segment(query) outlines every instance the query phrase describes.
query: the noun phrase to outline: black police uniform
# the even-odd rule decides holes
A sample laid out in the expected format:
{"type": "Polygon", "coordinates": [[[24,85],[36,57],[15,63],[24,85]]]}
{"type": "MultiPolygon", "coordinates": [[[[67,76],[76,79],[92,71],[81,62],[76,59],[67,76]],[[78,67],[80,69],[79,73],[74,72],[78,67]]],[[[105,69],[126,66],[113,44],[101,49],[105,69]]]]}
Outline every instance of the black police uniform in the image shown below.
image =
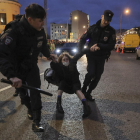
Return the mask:
{"type": "Polygon", "coordinates": [[[110,51],[113,50],[114,47],[116,43],[116,40],[115,29],[108,25],[107,26],[103,28],[100,26],[101,22],[101,20],[100,19],[97,23],[89,27],[86,33],[82,35],[81,39],[80,37],[79,47],[80,53],[83,49],[87,39],[89,39],[88,47],[89,48],[95,44],[101,49],[94,52],[92,52],[88,49],[88,51],[86,51],[86,55],[88,64],[87,69],[88,73],[86,74],[82,89],[83,92],[87,94],[87,96],[90,96],[91,91],[96,87],[99,81],[104,70],[105,59],[109,59],[108,58],[110,54],[110,51]],[[87,93],[86,92],[87,86],[89,86],[87,93]]]}
{"type": "MultiPolygon", "coordinates": [[[[39,69],[37,65],[38,57],[39,53],[41,52],[45,57],[49,58],[50,54],[49,49],[47,45],[46,36],[44,30],[38,31],[31,26],[28,22],[24,15],[20,21],[14,21],[14,22],[7,25],[6,28],[5,32],[1,34],[0,41],[0,72],[9,79],[13,77],[17,77],[21,79],[22,79],[23,83],[25,83],[25,80],[27,84],[34,87],[39,88],[40,88],[41,84],[39,69]]],[[[19,88],[20,91],[21,103],[26,105],[29,110],[30,108],[33,112],[33,122],[38,123],[40,122],[41,116],[41,110],[42,106],[40,93],[37,91],[30,90],[30,96],[31,97],[27,96],[27,91],[23,89],[19,88]]]]}

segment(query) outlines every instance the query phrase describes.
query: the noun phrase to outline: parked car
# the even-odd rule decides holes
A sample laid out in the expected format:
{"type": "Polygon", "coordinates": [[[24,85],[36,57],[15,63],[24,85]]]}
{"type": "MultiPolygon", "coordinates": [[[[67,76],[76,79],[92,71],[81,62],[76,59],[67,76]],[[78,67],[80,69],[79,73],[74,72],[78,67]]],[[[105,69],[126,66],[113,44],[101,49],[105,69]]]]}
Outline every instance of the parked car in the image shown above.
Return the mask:
{"type": "Polygon", "coordinates": [[[136,60],[140,59],[140,43],[139,46],[136,47],[136,60]]]}
{"type": "Polygon", "coordinates": [[[71,55],[74,56],[78,51],[78,43],[65,43],[61,48],[57,48],[55,51],[55,54],[59,55],[58,56],[63,52],[67,52],[71,55]]]}

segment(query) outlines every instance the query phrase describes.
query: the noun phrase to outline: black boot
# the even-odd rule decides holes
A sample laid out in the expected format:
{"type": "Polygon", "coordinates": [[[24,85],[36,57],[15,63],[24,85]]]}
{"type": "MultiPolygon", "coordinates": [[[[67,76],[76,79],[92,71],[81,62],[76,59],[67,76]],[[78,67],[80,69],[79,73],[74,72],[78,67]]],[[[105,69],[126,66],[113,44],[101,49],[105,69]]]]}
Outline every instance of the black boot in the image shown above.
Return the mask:
{"type": "Polygon", "coordinates": [[[35,111],[33,111],[33,119],[32,130],[35,132],[44,132],[44,129],[39,123],[41,119],[41,111],[39,110],[35,111]]]}
{"type": "Polygon", "coordinates": [[[57,103],[56,108],[58,112],[64,114],[64,111],[61,104],[61,97],[58,96],[57,99],[57,103]]]}
{"type": "Polygon", "coordinates": [[[95,98],[92,98],[92,96],[90,94],[86,96],[86,99],[93,102],[95,101],[95,98]]]}
{"type": "Polygon", "coordinates": [[[92,102],[95,101],[95,98],[92,98],[91,94],[90,96],[91,92],[87,91],[86,96],[85,96],[87,100],[92,101],[92,102]]]}
{"type": "Polygon", "coordinates": [[[87,103],[87,101],[82,101],[83,105],[83,109],[84,113],[82,116],[82,118],[84,118],[90,115],[91,111],[90,107],[87,103]]]}

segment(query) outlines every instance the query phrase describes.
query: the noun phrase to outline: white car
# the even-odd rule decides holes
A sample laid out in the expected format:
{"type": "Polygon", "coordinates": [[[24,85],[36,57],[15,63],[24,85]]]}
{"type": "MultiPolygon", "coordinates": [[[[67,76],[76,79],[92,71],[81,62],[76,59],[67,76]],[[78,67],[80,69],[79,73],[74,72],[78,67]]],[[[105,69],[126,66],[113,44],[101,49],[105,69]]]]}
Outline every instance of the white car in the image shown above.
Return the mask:
{"type": "Polygon", "coordinates": [[[136,59],[137,61],[140,57],[140,45],[136,47],[136,59]]]}

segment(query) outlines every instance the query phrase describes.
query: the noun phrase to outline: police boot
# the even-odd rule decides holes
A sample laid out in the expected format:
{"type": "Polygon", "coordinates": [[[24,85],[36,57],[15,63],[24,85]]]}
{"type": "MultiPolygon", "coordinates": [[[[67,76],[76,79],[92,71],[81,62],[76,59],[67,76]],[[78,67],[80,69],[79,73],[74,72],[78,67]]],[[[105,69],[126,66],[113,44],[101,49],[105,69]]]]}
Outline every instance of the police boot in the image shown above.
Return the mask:
{"type": "Polygon", "coordinates": [[[83,105],[83,109],[84,115],[83,113],[82,118],[84,118],[90,115],[91,111],[90,107],[87,103],[87,101],[82,101],[83,105]]]}
{"type": "Polygon", "coordinates": [[[35,111],[33,111],[33,119],[32,130],[35,132],[44,132],[44,128],[40,125],[41,115],[41,111],[39,110],[35,111]]]}
{"type": "Polygon", "coordinates": [[[95,98],[92,98],[91,94],[90,96],[91,92],[87,91],[86,96],[85,96],[87,100],[92,101],[92,102],[95,101],[95,98]]]}
{"type": "Polygon", "coordinates": [[[64,114],[64,111],[61,104],[61,97],[58,96],[57,99],[57,103],[56,108],[58,112],[64,114]]]}

